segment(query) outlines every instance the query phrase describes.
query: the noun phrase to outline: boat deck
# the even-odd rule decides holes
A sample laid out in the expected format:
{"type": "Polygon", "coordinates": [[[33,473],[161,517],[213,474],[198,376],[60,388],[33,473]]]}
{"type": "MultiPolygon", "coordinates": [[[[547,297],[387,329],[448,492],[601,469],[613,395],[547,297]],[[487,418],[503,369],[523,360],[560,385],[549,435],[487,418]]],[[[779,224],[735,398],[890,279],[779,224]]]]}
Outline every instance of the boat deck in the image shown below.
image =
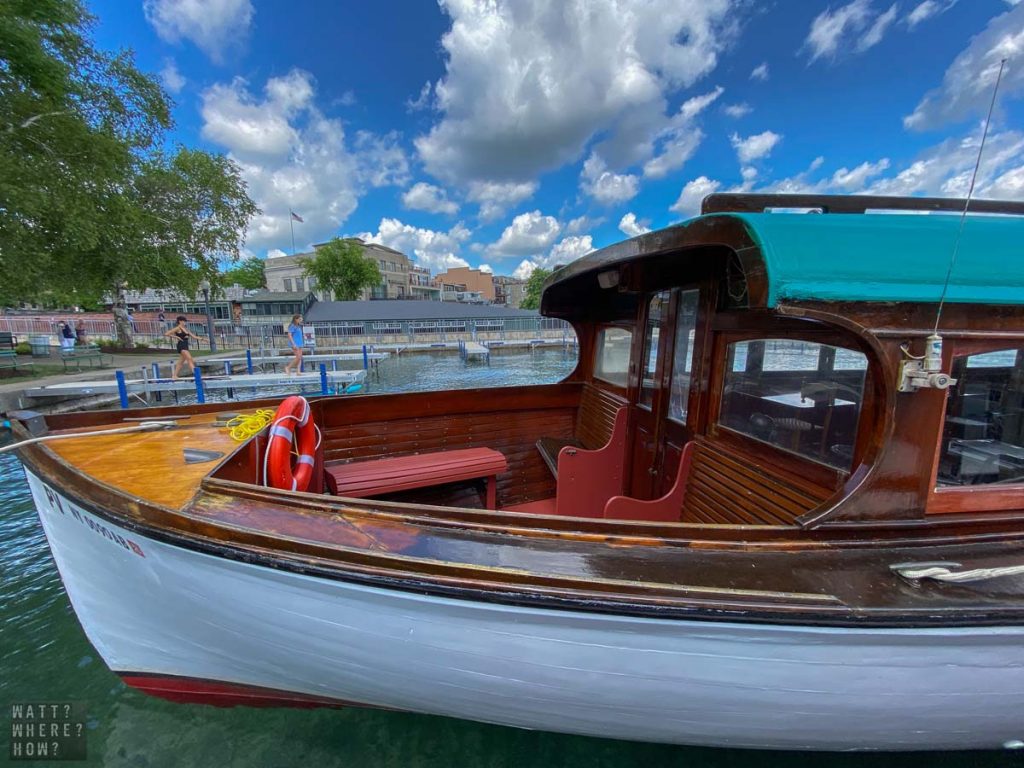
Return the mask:
{"type": "MultiPolygon", "coordinates": [[[[179,420],[176,428],[149,432],[106,434],[49,442],[47,446],[62,459],[83,473],[135,498],[175,510],[181,510],[197,491],[203,478],[216,466],[216,461],[185,463],[184,448],[197,449],[228,454],[240,445],[231,438],[226,428],[216,424],[221,414],[198,414],[179,420]]],[[[104,430],[116,426],[130,426],[133,422],[124,422],[75,432],[104,430]]]]}

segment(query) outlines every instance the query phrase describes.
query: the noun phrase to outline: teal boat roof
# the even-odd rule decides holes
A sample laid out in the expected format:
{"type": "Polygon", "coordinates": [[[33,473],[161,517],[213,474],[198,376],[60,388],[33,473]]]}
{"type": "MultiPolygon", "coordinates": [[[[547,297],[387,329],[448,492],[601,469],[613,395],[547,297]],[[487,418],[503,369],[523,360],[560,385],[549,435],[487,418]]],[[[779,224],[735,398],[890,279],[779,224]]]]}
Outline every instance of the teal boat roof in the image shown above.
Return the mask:
{"type": "Polygon", "coordinates": [[[711,213],[598,250],[558,270],[547,280],[541,312],[566,317],[581,314],[580,306],[603,295],[596,276],[645,258],[667,259],[681,275],[692,268],[696,274],[708,260],[709,249],[727,248],[739,255],[746,269],[755,269],[759,286],[757,305],[772,308],[785,301],[938,303],[948,274],[947,302],[998,305],[1024,305],[1024,216],[971,214],[963,219],[963,233],[957,247],[962,216],[945,213],[838,213],[736,212],[711,213]],[[950,272],[955,247],[958,254],[950,272]]]}
{"type": "MultiPolygon", "coordinates": [[[[955,248],[961,217],[947,214],[855,214],[742,213],[738,214],[714,214],[701,218],[733,217],[741,220],[762,254],[768,277],[768,307],[773,307],[783,300],[911,302],[939,302],[955,248]]],[[[1024,304],[1024,221],[1021,217],[968,215],[965,220],[946,295],[947,302],[991,304],[1024,304]]]]}

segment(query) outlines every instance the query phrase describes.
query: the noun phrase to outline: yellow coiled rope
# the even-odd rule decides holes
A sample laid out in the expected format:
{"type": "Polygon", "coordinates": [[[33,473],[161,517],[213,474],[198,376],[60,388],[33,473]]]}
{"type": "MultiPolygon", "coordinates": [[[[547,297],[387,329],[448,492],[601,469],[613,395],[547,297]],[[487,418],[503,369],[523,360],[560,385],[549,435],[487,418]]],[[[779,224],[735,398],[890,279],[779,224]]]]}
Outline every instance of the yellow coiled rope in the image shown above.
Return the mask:
{"type": "Polygon", "coordinates": [[[260,409],[252,414],[239,414],[226,423],[230,435],[235,441],[242,442],[256,435],[274,420],[275,410],[265,409],[260,409]]]}

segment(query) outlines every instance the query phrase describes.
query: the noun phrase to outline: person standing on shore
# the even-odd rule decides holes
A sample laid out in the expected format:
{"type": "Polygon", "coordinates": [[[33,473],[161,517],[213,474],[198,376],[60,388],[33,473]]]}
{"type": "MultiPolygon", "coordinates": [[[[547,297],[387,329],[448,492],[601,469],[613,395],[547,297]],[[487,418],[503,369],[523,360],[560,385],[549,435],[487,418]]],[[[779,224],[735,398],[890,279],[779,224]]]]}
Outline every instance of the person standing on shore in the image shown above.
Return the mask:
{"type": "Polygon", "coordinates": [[[79,319],[75,326],[75,334],[78,345],[84,346],[88,344],[87,332],[83,320],[79,319]]]}
{"type": "Polygon", "coordinates": [[[67,322],[62,320],[59,324],[59,331],[61,347],[66,350],[72,350],[75,345],[75,335],[71,327],[67,322]]]}
{"type": "Polygon", "coordinates": [[[303,323],[303,319],[301,315],[296,314],[292,318],[291,322],[287,329],[287,334],[290,348],[293,352],[294,358],[285,365],[284,370],[287,376],[291,374],[291,370],[294,365],[295,373],[300,373],[302,369],[302,360],[304,344],[304,339],[302,327],[303,323]]]}
{"type": "Polygon", "coordinates": [[[176,318],[176,325],[164,333],[164,337],[177,338],[176,349],[179,354],[179,358],[175,363],[172,373],[172,379],[177,380],[182,364],[188,364],[191,373],[195,372],[196,365],[189,350],[189,339],[192,338],[198,341],[198,337],[187,328],[187,318],[181,315],[176,318]]]}

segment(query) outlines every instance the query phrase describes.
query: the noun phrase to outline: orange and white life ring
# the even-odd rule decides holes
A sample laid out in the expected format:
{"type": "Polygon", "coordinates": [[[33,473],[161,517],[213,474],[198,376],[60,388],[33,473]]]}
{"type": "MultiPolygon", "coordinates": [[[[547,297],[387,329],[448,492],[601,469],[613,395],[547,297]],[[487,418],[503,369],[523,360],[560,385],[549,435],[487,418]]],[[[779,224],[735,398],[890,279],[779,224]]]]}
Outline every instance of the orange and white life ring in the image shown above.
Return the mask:
{"type": "Polygon", "coordinates": [[[318,430],[313,420],[309,403],[302,396],[290,396],[281,403],[270,426],[269,441],[264,460],[264,485],[284,490],[305,491],[312,480],[315,461],[315,452],[318,446],[318,430]],[[292,463],[292,449],[294,441],[298,454],[294,467],[292,463]]]}

